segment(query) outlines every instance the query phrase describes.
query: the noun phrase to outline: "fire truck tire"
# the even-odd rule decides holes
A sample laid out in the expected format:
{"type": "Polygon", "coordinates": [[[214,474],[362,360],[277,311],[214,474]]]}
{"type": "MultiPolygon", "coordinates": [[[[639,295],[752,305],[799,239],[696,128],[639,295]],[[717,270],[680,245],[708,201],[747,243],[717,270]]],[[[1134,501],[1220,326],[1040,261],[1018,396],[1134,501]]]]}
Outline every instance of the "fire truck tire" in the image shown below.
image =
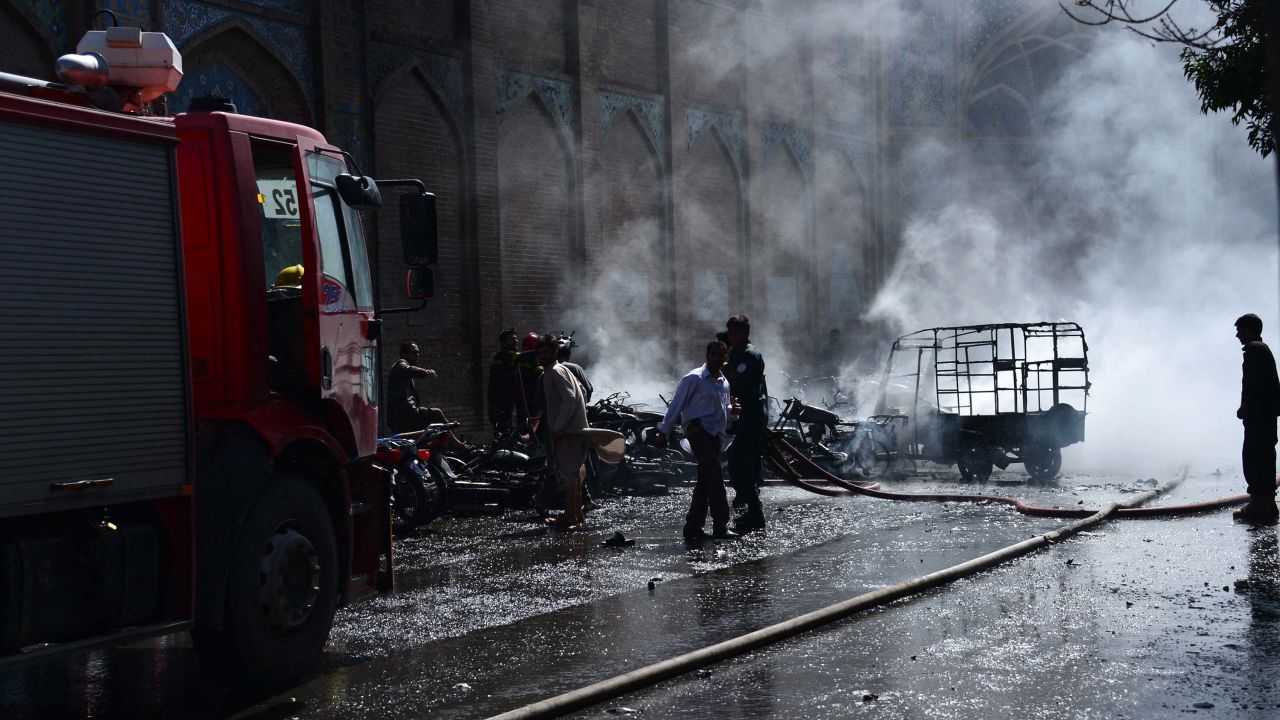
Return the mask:
{"type": "Polygon", "coordinates": [[[338,557],[335,530],[325,502],[314,486],[294,474],[273,478],[248,511],[238,536],[229,571],[226,613],[221,631],[198,627],[192,632],[196,650],[206,668],[224,680],[264,687],[284,686],[316,671],[330,631],[338,599],[338,557]]]}

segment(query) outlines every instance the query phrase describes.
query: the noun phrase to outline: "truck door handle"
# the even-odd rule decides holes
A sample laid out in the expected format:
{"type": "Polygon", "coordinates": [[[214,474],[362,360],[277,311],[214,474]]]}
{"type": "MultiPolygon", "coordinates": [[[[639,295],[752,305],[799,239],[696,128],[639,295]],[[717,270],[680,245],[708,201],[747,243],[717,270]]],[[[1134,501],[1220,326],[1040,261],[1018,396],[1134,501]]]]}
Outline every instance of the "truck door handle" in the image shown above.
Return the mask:
{"type": "Polygon", "coordinates": [[[322,386],[324,390],[328,390],[332,389],[333,365],[332,357],[328,348],[322,348],[322,386]]]}
{"type": "Polygon", "coordinates": [[[51,490],[62,490],[81,491],[93,488],[106,488],[111,486],[114,482],[114,478],[101,478],[103,479],[74,481],[55,483],[51,484],[51,490]]]}

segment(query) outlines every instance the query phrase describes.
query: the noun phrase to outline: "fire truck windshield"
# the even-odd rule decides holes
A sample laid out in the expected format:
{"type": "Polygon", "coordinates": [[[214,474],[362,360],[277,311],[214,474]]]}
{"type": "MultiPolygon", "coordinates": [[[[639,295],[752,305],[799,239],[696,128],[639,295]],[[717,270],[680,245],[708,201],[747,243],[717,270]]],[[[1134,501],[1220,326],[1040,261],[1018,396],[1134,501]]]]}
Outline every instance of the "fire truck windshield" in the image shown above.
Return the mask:
{"type": "Polygon", "coordinates": [[[345,162],[337,158],[310,151],[306,156],[312,191],[317,230],[319,237],[324,273],[352,291],[358,308],[366,311],[373,309],[373,297],[369,263],[360,214],[342,201],[334,186],[336,176],[346,172],[345,162]]]}

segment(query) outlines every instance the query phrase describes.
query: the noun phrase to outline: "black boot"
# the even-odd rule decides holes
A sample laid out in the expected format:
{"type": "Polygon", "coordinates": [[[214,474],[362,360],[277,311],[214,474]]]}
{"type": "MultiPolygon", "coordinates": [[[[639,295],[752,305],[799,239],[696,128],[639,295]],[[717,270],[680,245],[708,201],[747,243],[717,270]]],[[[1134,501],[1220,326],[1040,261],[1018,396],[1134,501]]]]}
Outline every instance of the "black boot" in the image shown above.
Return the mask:
{"type": "Polygon", "coordinates": [[[756,508],[751,508],[737,519],[734,525],[734,531],[740,535],[755,531],[762,530],[766,527],[762,509],[756,508]]]}

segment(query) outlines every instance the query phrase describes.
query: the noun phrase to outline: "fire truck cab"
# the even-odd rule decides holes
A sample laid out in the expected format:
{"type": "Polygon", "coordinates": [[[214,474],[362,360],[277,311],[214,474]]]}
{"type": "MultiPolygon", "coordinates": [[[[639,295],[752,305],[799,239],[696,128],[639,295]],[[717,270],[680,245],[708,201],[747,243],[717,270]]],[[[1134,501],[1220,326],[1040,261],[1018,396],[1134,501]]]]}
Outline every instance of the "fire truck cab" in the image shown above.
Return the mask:
{"type": "MultiPolygon", "coordinates": [[[[9,161],[0,181],[0,301],[7,309],[0,327],[0,668],[155,634],[191,629],[197,651],[214,674],[269,685],[286,683],[316,668],[338,605],[390,588],[393,568],[387,473],[376,463],[379,316],[361,214],[384,205],[378,182],[362,175],[348,155],[308,127],[242,115],[215,100],[172,118],[141,113],[158,88],[138,85],[140,72],[170,85],[181,75],[181,58],[162,34],[114,28],[81,42],[81,54],[59,59],[60,84],[0,74],[0,155],[9,161]]],[[[426,300],[436,239],[434,198],[414,180],[382,183],[417,187],[397,197],[410,298],[426,300]]]]}

